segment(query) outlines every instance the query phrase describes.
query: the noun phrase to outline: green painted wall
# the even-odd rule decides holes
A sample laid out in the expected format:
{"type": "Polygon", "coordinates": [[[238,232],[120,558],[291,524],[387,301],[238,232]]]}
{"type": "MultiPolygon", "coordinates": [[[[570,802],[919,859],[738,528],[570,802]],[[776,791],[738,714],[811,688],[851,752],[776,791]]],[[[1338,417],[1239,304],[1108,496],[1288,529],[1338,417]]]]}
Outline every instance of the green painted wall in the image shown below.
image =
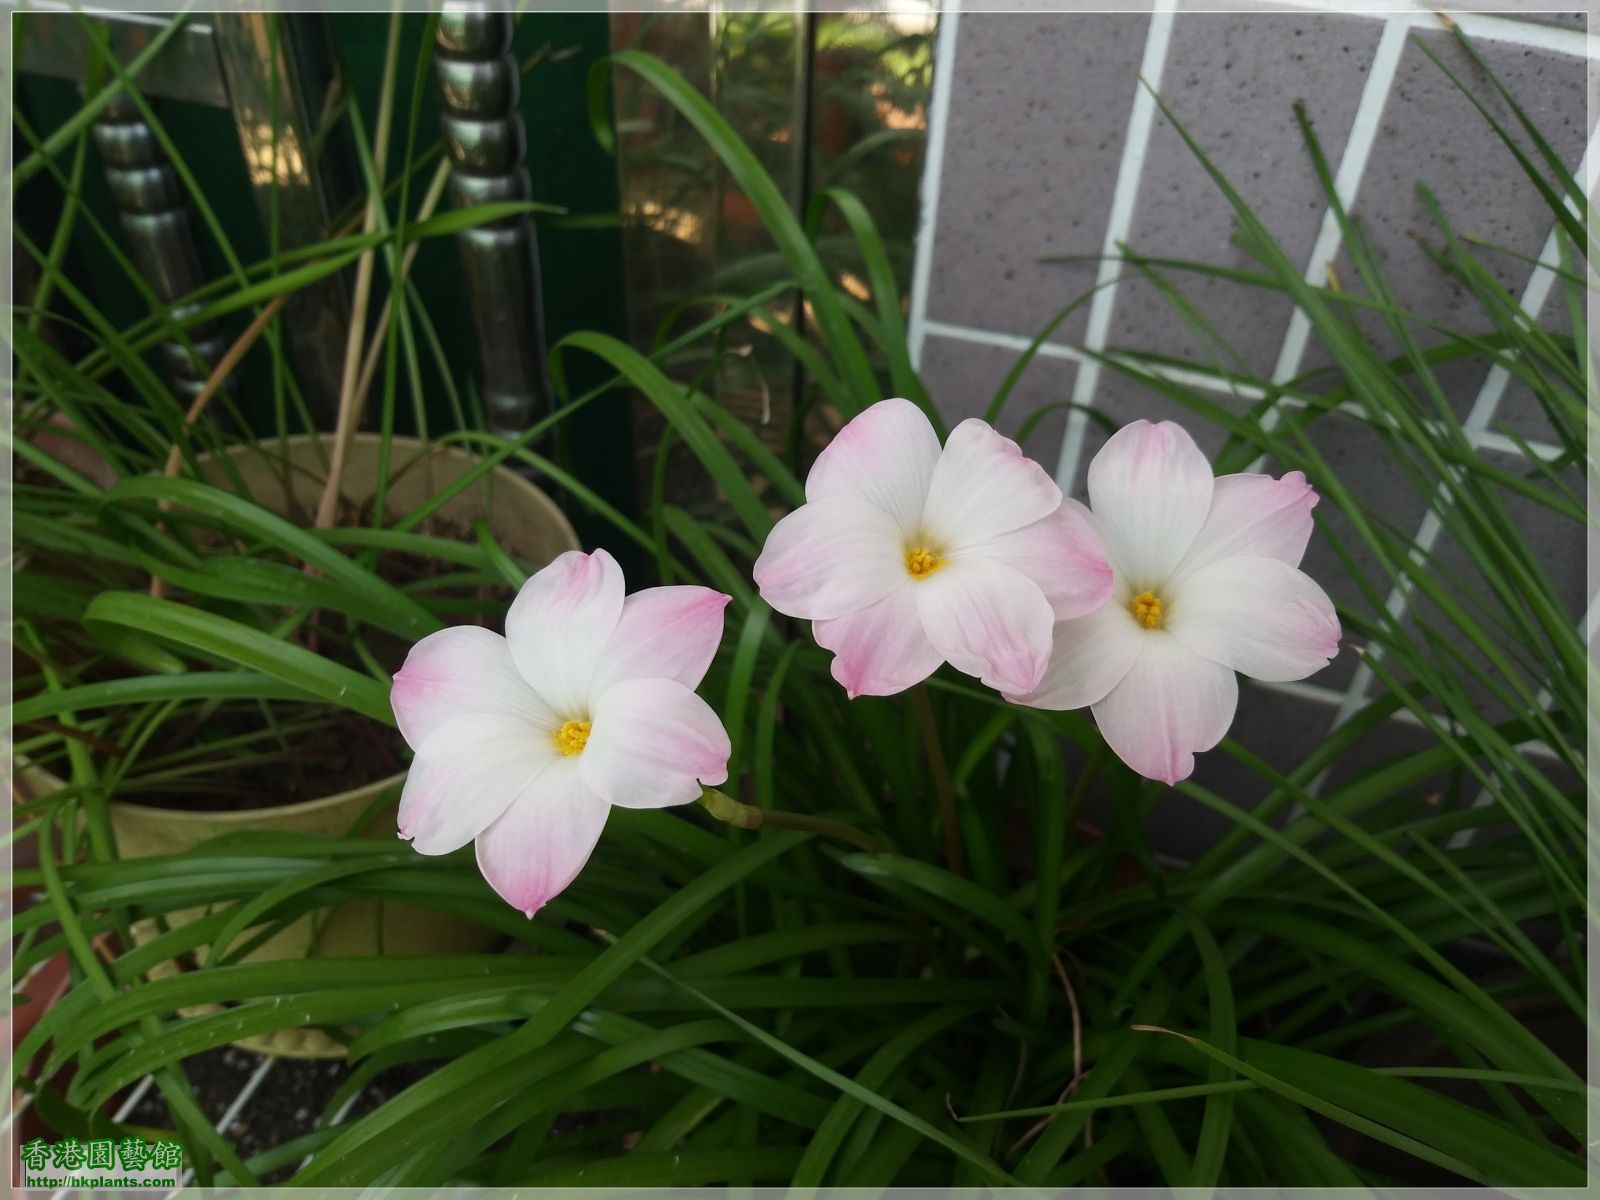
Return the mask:
{"type": "MultiPolygon", "coordinates": [[[[609,26],[605,14],[528,14],[518,22],[514,52],[522,63],[539,56],[523,78],[521,105],[526,127],[533,198],[600,221],[570,222],[540,218],[538,235],[548,336],[551,343],[578,329],[627,336],[621,237],[615,222],[617,191],[615,162],[599,148],[589,126],[584,85],[590,65],[609,50],[609,26]]],[[[238,258],[247,264],[266,258],[269,248],[229,113],[188,103],[159,101],[157,111],[238,258]]],[[[618,391],[571,420],[560,439],[559,456],[582,480],[626,513],[634,511],[630,407],[627,395],[618,391]]],[[[424,242],[411,275],[441,339],[450,374],[460,389],[475,387],[477,359],[457,247],[451,238],[424,242]]],[[[146,314],[140,298],[87,222],[79,223],[66,265],[68,275],[115,325],[125,328],[146,314]]],[[[337,51],[368,126],[375,116],[387,30],[385,17],[347,13],[332,17],[337,51]]],[[[428,19],[416,14],[404,18],[390,162],[403,161],[428,19]]],[[[73,113],[80,89],[61,81],[21,76],[17,112],[38,137],[47,136],[73,113]]],[[[265,355],[257,350],[238,372],[240,405],[251,426],[265,433],[273,427],[273,404],[265,355]]],[[[45,174],[18,197],[19,220],[38,244],[47,245],[62,203],[59,184],[45,174]]],[[[115,212],[91,145],[83,189],[86,207],[107,229],[118,231],[115,212]]],[[[430,70],[422,75],[415,136],[418,152],[438,141],[438,98],[430,70]]],[[[442,431],[454,424],[438,375],[424,358],[424,405],[431,431],[442,431]]],[[[594,360],[573,354],[567,372],[574,390],[595,386],[607,377],[594,360]]],[[[612,530],[574,507],[572,515],[586,541],[621,548],[612,530]]],[[[198,215],[205,269],[215,277],[226,273],[228,261],[198,215]]],[[[397,429],[412,431],[413,398],[402,391],[397,404],[397,429]]],[[[25,155],[31,143],[20,127],[16,134],[17,154],[25,155]]],[[[424,170],[413,185],[413,207],[427,181],[424,170]]],[[[244,328],[246,317],[228,322],[230,337],[244,328]]],[[[71,148],[57,160],[63,173],[71,166],[71,148]]]]}

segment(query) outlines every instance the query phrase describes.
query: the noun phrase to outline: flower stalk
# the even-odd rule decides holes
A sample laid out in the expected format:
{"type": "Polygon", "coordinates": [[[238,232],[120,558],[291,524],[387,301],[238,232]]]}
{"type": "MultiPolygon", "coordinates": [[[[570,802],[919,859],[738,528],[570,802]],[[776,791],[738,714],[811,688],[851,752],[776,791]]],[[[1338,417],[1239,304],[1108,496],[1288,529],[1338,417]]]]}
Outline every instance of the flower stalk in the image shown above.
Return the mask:
{"type": "Polygon", "coordinates": [[[930,698],[925,684],[920,683],[911,689],[930,771],[941,813],[946,868],[957,876],[965,876],[964,853],[948,764],[943,751],[930,698]]]}
{"type": "Polygon", "coordinates": [[[754,830],[764,828],[788,829],[810,832],[847,842],[871,853],[882,852],[884,845],[862,831],[846,823],[805,814],[767,809],[742,803],[713,788],[705,788],[698,802],[715,819],[738,828],[754,830]]]}

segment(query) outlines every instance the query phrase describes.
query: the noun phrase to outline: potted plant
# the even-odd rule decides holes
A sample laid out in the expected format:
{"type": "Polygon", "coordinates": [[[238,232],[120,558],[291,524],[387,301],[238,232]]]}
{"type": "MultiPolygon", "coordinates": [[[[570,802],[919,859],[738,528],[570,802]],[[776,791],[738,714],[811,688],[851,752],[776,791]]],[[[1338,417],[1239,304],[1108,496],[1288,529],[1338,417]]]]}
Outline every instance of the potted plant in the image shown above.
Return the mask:
{"type": "MultiPolygon", "coordinates": [[[[16,491],[18,700],[15,706],[19,833],[43,824],[45,839],[24,838],[27,869],[36,845],[51,844],[53,861],[181,861],[202,845],[256,835],[393,840],[394,806],[406,762],[385,697],[389,676],[419,632],[490,617],[522,577],[578,543],[565,514],[529,476],[527,443],[481,449],[458,402],[455,434],[428,437],[421,370],[382,355],[427,319],[403,290],[421,240],[545,207],[515,201],[434,213],[449,168],[444,164],[396,217],[403,229],[379,231],[382,190],[330,241],[263,285],[275,263],[254,264],[119,330],[82,293],[72,292],[73,315],[100,336],[80,346],[36,313],[20,324],[16,491]],[[284,401],[259,433],[241,411],[251,398],[295,396],[294,368],[278,323],[297,287],[353,265],[356,285],[335,429],[318,434],[303,407],[284,401]],[[190,358],[205,384],[179,398],[141,357],[159,345],[169,361],[197,355],[190,334],[241,305],[255,315],[214,363],[190,358]],[[397,408],[410,391],[417,435],[395,434],[397,408]],[[373,283],[379,257],[394,269],[387,300],[373,283]],[[358,431],[369,414],[380,432],[358,431]]],[[[324,889],[295,917],[239,931],[234,962],[485,950],[504,935],[463,913],[324,889]]],[[[142,974],[166,978],[224,950],[179,932],[236,904],[197,888],[193,904],[116,912],[125,948],[177,945],[170,956],[153,952],[142,974]]],[[[284,1054],[343,1055],[343,1045],[315,1028],[241,1037],[241,1044],[284,1054]]],[[[394,108],[394,71],[386,72],[374,140],[385,139],[394,108]]],[[[62,284],[58,262],[41,253],[44,290],[62,284]]],[[[61,237],[73,228],[81,197],[69,187],[61,237]]],[[[217,1011],[210,1002],[182,1006],[188,1015],[217,1011]]]]}
{"type": "MultiPolygon", "coordinates": [[[[357,712],[286,694],[258,704],[242,694],[175,708],[142,745],[143,758],[158,769],[123,772],[106,810],[120,858],[179,855],[216,838],[244,831],[393,837],[393,806],[404,767],[392,731],[357,712]]],[[[394,531],[372,521],[374,498],[384,493],[390,525],[416,515],[416,534],[396,533],[369,570],[370,593],[416,621],[440,623],[429,604],[455,622],[492,609],[507,590],[503,569],[534,569],[577,543],[566,517],[536,485],[505,466],[476,471],[480,459],[455,446],[361,434],[353,440],[341,490],[343,519],[317,546],[322,559],[394,531]],[[465,480],[467,484],[440,505],[432,502],[465,480]]],[[[245,628],[238,616],[252,608],[268,629],[295,610],[271,605],[273,586],[316,592],[318,584],[278,547],[239,557],[241,528],[190,527],[178,496],[236,514],[249,529],[290,530],[318,502],[327,480],[326,444],[303,434],[281,443],[237,444],[199,461],[197,478],[169,481],[139,475],[109,489],[98,511],[51,517],[37,535],[19,589],[51,577],[53,535],[70,526],[78,536],[115,536],[142,516],[163,527],[163,544],[193,546],[181,565],[140,554],[162,596],[123,590],[101,595],[98,607],[123,631],[140,623],[135,611],[201,617],[245,628]],[[266,604],[245,607],[241,596],[255,587],[266,604]],[[174,491],[165,505],[152,497],[168,486],[174,491]]],[[[399,903],[365,899],[288,923],[248,953],[249,962],[304,955],[415,953],[486,946],[495,935],[475,925],[399,903]]],[[[366,628],[331,610],[309,615],[304,636],[335,671],[392,671],[397,665],[399,617],[366,628]]],[[[74,666],[70,689],[107,689],[114,698],[123,664],[104,652],[74,666]]],[[[43,801],[67,786],[52,770],[59,758],[37,750],[21,784],[30,801],[43,801]]],[[[255,1042],[279,1053],[343,1052],[314,1030],[255,1042]]],[[[167,926],[181,925],[211,910],[202,905],[166,913],[167,926]]],[[[135,940],[156,936],[157,921],[135,921],[135,940]]],[[[72,709],[75,718],[98,724],[93,704],[72,709]]],[[[185,665],[195,671],[219,661],[203,652],[185,665]]],[[[51,623],[40,619],[35,629],[48,644],[51,623]]],[[[24,718],[47,692],[20,706],[24,718]]]]}

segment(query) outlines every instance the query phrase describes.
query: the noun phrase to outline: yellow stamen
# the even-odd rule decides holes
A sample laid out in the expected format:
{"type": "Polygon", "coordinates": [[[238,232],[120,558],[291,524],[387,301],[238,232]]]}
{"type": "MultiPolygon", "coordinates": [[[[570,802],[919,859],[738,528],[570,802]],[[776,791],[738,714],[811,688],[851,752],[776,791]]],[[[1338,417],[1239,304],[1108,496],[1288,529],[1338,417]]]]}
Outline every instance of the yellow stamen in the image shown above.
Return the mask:
{"type": "Polygon", "coordinates": [[[1147,629],[1156,629],[1162,627],[1163,615],[1162,600],[1150,591],[1144,591],[1133,598],[1129,609],[1137,622],[1147,629]]]}
{"type": "Polygon", "coordinates": [[[917,580],[922,580],[944,566],[944,560],[934,551],[922,545],[906,550],[905,564],[908,575],[917,580]]]}
{"type": "Polygon", "coordinates": [[[564,756],[573,756],[579,754],[584,750],[591,731],[591,722],[587,720],[569,720],[563,724],[553,736],[555,744],[564,756]]]}

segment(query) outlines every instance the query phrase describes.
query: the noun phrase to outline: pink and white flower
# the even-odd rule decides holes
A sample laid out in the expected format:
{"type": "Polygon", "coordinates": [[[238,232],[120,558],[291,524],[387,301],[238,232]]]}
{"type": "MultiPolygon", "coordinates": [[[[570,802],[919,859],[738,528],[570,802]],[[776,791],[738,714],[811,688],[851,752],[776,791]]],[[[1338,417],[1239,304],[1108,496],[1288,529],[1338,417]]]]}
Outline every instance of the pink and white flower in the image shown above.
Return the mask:
{"type": "Polygon", "coordinates": [[[1006,697],[1037,708],[1068,709],[1090,706],[1105,740],[1124,762],[1143,775],[1175,784],[1194,770],[1194,753],[1214,747],[1230,726],[1238,699],[1237,673],[1270,683],[1301,679],[1324,667],[1337,652],[1341,629],[1328,595],[1298,568],[1313,528],[1311,511],[1319,498],[1299,471],[1277,479],[1257,473],[1214,477],[1204,455],[1181,425],[1140,420],[1111,437],[1089,466],[1089,500],[1116,577],[1111,599],[1100,611],[1055,625],[1052,661],[1038,685],[1006,697]]]}
{"type": "Polygon", "coordinates": [[[399,833],[424,855],[446,854],[474,840],[479,868],[495,891],[529,917],[573,881],[597,843],[611,806],[654,808],[693,802],[705,785],[725,782],[731,743],[716,713],[695,693],[720,643],[727,595],[696,586],[655,587],[625,597],[623,573],[609,553],[566,552],[525,582],[507,614],[505,637],[472,625],[432,633],[414,646],[394,679],[391,700],[400,731],[416,754],[398,809],[399,833]]]}
{"type": "Polygon", "coordinates": [[[1049,658],[1052,625],[1093,611],[1109,596],[1112,575],[1093,528],[1080,507],[1064,504],[1058,487],[1017,445],[979,419],[958,424],[942,449],[927,416],[905,399],[887,399],[851,419],[819,456],[806,481],[806,502],[775,525],[754,568],[754,578],[765,600],[783,614],[811,620],[817,643],[836,654],[830,671],[851,696],[893,694],[921,682],[944,661],[1002,691],[1027,692],[1036,686],[1049,658]]]}

